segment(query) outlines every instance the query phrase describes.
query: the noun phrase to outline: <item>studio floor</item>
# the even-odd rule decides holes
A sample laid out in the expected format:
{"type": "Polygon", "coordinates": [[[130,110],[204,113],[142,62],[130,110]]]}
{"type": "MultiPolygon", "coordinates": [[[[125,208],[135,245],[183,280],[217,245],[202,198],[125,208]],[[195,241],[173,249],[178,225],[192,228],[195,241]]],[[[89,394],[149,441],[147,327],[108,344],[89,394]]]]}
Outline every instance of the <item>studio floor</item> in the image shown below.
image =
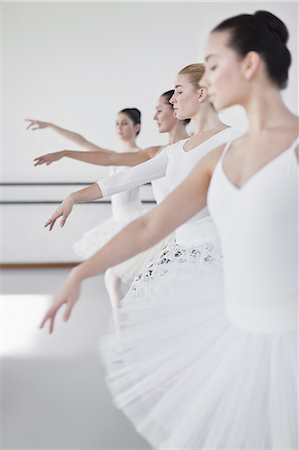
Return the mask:
{"type": "Polygon", "coordinates": [[[102,276],[90,279],[84,282],[80,301],[76,306],[70,322],[64,323],[59,315],[54,334],[49,336],[47,329],[39,330],[39,323],[51,300],[52,294],[57,292],[68,272],[63,269],[47,269],[31,270],[3,270],[0,275],[1,315],[1,450],[66,449],[102,450],[107,449],[150,449],[149,445],[140,437],[123,414],[115,408],[105,383],[105,374],[98,352],[99,339],[106,329],[110,316],[110,307],[102,276]]]}

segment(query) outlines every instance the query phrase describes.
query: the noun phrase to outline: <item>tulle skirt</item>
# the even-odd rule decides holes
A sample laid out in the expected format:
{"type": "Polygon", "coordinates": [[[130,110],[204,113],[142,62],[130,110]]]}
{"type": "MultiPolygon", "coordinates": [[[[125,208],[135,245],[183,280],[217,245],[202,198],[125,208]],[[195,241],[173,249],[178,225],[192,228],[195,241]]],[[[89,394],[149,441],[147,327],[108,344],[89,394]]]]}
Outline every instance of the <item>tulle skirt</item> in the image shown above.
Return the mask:
{"type": "Polygon", "coordinates": [[[168,240],[169,238],[167,237],[152,247],[134,256],[123,262],[112,267],[111,268],[116,275],[121,279],[123,283],[127,284],[131,284],[133,282],[136,275],[144,265],[151,261],[160,251],[168,240]]]}
{"type": "MultiPolygon", "coordinates": [[[[112,217],[105,221],[99,225],[84,233],[81,239],[73,244],[73,249],[76,254],[85,259],[91,256],[102,247],[128,224],[142,215],[146,212],[146,209],[141,207],[123,213],[117,217],[112,217]]],[[[149,249],[136,255],[121,263],[110,268],[121,279],[123,283],[130,285],[133,281],[137,273],[147,261],[149,261],[160,251],[164,244],[170,238],[166,238],[149,249]]]]}
{"type": "Polygon", "coordinates": [[[107,383],[115,403],[131,420],[139,433],[146,438],[155,449],[264,450],[272,449],[289,450],[298,448],[297,420],[297,333],[293,331],[274,334],[252,334],[236,327],[227,318],[223,297],[222,260],[218,242],[212,242],[193,249],[182,248],[172,239],[142,272],[138,274],[126,297],[122,301],[119,312],[119,334],[112,325],[101,343],[101,353],[107,372],[107,383]]]}
{"type": "Polygon", "coordinates": [[[116,217],[112,216],[108,219],[100,224],[84,233],[82,237],[78,241],[73,244],[73,250],[76,254],[85,259],[91,256],[102,247],[126,226],[131,222],[146,213],[146,209],[142,207],[137,208],[132,208],[125,211],[125,207],[122,214],[117,215],[116,217]]]}

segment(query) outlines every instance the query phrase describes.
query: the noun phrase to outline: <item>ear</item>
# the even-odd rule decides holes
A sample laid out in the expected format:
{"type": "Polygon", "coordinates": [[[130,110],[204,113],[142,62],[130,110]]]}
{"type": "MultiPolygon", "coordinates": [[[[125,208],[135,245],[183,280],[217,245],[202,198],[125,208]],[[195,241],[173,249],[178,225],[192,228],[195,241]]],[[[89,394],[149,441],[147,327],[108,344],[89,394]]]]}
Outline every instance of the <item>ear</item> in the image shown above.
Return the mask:
{"type": "Polygon", "coordinates": [[[207,99],[208,95],[208,89],[205,87],[199,87],[198,92],[198,101],[201,103],[205,101],[207,99]]]}
{"type": "Polygon", "coordinates": [[[137,124],[135,125],[136,135],[141,129],[141,124],[137,124]]]}
{"type": "Polygon", "coordinates": [[[261,63],[261,59],[260,55],[256,52],[255,51],[251,51],[247,53],[242,62],[242,69],[244,76],[246,80],[251,80],[256,73],[259,68],[261,63]]]}

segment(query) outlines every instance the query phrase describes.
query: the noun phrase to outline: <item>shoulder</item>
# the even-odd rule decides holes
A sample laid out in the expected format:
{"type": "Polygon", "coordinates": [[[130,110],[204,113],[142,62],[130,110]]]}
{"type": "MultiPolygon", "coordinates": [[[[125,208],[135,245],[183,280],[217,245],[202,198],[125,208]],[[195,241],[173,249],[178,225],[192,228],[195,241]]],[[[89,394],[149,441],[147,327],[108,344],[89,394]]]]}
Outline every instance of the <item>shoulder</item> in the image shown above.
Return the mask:
{"type": "Polygon", "coordinates": [[[170,148],[174,147],[177,143],[173,144],[167,144],[159,146],[155,146],[149,147],[144,150],[145,151],[149,158],[153,158],[159,154],[163,152],[163,153],[168,151],[170,148]]]}
{"type": "Polygon", "coordinates": [[[221,144],[207,155],[203,159],[207,167],[212,171],[213,171],[218,162],[221,158],[224,151],[227,145],[228,144],[221,144]]]}
{"type": "Polygon", "coordinates": [[[219,162],[226,147],[226,144],[221,144],[221,145],[211,151],[206,155],[197,163],[196,168],[198,175],[205,175],[211,177],[218,163],[219,162]]]}
{"type": "Polygon", "coordinates": [[[156,146],[151,146],[146,148],[143,152],[151,159],[155,157],[160,151],[163,147],[158,145],[156,146]]]}

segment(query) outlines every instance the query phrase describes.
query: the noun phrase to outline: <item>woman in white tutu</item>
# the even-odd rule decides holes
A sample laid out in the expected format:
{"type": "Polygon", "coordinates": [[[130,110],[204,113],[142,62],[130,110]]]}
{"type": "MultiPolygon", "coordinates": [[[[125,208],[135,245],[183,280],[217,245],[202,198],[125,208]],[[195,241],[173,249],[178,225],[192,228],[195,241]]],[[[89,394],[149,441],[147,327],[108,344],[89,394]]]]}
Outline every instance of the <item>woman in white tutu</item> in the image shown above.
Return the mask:
{"type": "MultiPolygon", "coordinates": [[[[122,156],[130,162],[136,163],[149,159],[159,148],[149,148],[142,152],[135,141],[141,129],[141,112],[136,108],[126,108],[117,113],[115,129],[122,145],[121,153],[106,149],[91,142],[81,135],[77,133],[63,128],[49,122],[44,122],[32,119],[26,119],[29,123],[27,129],[35,130],[49,128],[61,135],[84,147],[88,152],[65,150],[48,154],[35,158],[35,166],[43,164],[49,165],[66,157],[93,163],[104,159],[109,166],[111,161],[111,156],[119,157],[117,161],[122,162],[122,156]]],[[[90,256],[104,245],[125,226],[133,220],[145,213],[145,209],[139,197],[139,187],[111,196],[112,215],[109,219],[104,221],[99,225],[85,232],[81,238],[73,245],[74,252],[82,258],[86,258],[90,256]]],[[[112,305],[120,298],[122,298],[128,288],[115,269],[108,269],[105,274],[105,283],[112,305]]],[[[110,166],[110,174],[116,173],[123,170],[125,167],[114,167],[110,166]]],[[[124,264],[119,267],[124,271],[124,264]]]]}
{"type": "Polygon", "coordinates": [[[64,319],[68,320],[78,298],[82,281],[152,245],[204,208],[207,202],[221,238],[224,258],[224,279],[204,263],[199,278],[192,277],[192,260],[189,261],[190,277],[185,286],[180,286],[175,278],[159,277],[134,301],[127,296],[121,304],[122,331],[116,341],[107,336],[103,351],[108,373],[108,382],[116,403],[131,419],[138,431],[147,438],[155,449],[226,449],[235,450],[298,449],[297,419],[298,239],[298,186],[297,171],[299,154],[298,119],[284,105],[279,91],[287,84],[290,55],[286,45],[288,33],[284,24],[270,13],[262,11],[251,15],[243,14],[224,21],[211,32],[206,51],[206,74],[202,86],[208,89],[215,108],[219,110],[237,104],[242,104],[248,114],[249,128],[247,134],[212,152],[202,159],[186,180],[160,205],[128,226],[98,253],[72,270],[65,284],[42,321],[41,327],[49,320],[52,333],[57,311],[66,303],[64,319]]]}
{"type": "MultiPolygon", "coordinates": [[[[63,129],[53,124],[30,119],[29,127],[34,130],[49,126],[66,137],[84,146],[92,151],[87,152],[83,151],[64,150],[40,156],[35,159],[35,165],[49,164],[67,157],[94,164],[106,166],[122,166],[118,167],[111,167],[111,173],[118,173],[123,170],[125,166],[132,166],[137,165],[152,158],[165,147],[163,146],[153,146],[141,151],[137,151],[124,143],[124,147],[121,153],[110,150],[104,149],[88,141],[82,136],[68,130],[63,129]]],[[[74,244],[74,251],[82,257],[86,258],[92,255],[125,225],[136,217],[134,208],[133,215],[127,213],[131,206],[130,197],[136,194],[136,189],[143,183],[138,183],[131,190],[121,189],[111,195],[113,216],[105,222],[86,232],[79,241],[74,244]]],[[[105,283],[111,303],[116,323],[117,323],[117,307],[133,280],[137,272],[146,260],[152,256],[161,246],[162,242],[152,248],[110,269],[105,272],[105,283]]],[[[191,119],[180,120],[175,117],[173,106],[169,101],[175,90],[170,90],[163,93],[158,99],[154,117],[160,133],[167,133],[169,145],[188,137],[186,127],[191,119]]],[[[156,202],[161,202],[169,192],[165,177],[153,181],[152,186],[156,202]]],[[[138,207],[136,212],[139,216],[140,208],[138,207]]]]}
{"type": "MultiPolygon", "coordinates": [[[[155,158],[140,165],[117,174],[108,177],[89,187],[76,192],[67,197],[48,222],[51,229],[58,217],[62,216],[64,224],[75,203],[94,199],[98,197],[108,197],[165,176],[168,192],[172,191],[189,173],[196,164],[203,156],[223,143],[227,142],[231,135],[232,129],[223,124],[212,106],[207,100],[207,91],[199,89],[199,83],[204,73],[204,64],[192,64],[181,70],[177,80],[178,86],[182,83],[186,87],[182,96],[179,88],[170,101],[174,103],[174,109],[178,119],[183,120],[187,117],[191,117],[196,127],[196,131],[191,138],[182,140],[162,150],[155,158]]],[[[153,277],[159,277],[159,268],[164,273],[169,270],[171,261],[174,267],[180,267],[185,261],[185,254],[195,262],[194,270],[203,263],[202,255],[209,256],[210,260],[215,262],[217,269],[220,258],[219,244],[214,225],[206,209],[177,231],[175,239],[166,238],[150,249],[113,268],[113,272],[119,273],[124,263],[126,269],[128,264],[135,270],[134,275],[140,269],[137,276],[139,283],[135,282],[132,292],[136,293],[137,285],[143,288],[150,272],[153,272],[151,263],[147,269],[147,262],[155,257],[154,262],[155,269],[153,277]]],[[[112,302],[113,314],[118,328],[118,307],[121,296],[114,296],[112,302]]],[[[211,270],[215,267],[211,264],[211,270]]],[[[185,284],[181,280],[179,284],[185,284]]]]}
{"type": "MultiPolygon", "coordinates": [[[[85,152],[66,150],[48,154],[38,157],[34,160],[36,165],[44,164],[48,165],[65,157],[70,157],[76,159],[81,159],[83,154],[88,162],[94,155],[101,154],[107,155],[114,154],[118,155],[127,154],[137,156],[137,161],[141,150],[137,145],[136,140],[141,128],[141,112],[136,108],[125,108],[117,114],[115,127],[117,135],[120,139],[122,147],[120,153],[105,149],[92,143],[77,133],[67,130],[48,122],[42,122],[37,120],[27,119],[30,122],[27,128],[33,130],[49,128],[91,151],[85,152]]],[[[87,258],[96,250],[100,248],[127,224],[145,211],[139,198],[139,189],[133,189],[129,191],[115,196],[111,199],[112,209],[112,217],[100,224],[101,225],[86,232],[80,240],[74,244],[73,248],[76,253],[83,258],[87,258]]],[[[111,174],[124,169],[122,167],[116,168],[111,166],[110,171],[111,174]]]]}

